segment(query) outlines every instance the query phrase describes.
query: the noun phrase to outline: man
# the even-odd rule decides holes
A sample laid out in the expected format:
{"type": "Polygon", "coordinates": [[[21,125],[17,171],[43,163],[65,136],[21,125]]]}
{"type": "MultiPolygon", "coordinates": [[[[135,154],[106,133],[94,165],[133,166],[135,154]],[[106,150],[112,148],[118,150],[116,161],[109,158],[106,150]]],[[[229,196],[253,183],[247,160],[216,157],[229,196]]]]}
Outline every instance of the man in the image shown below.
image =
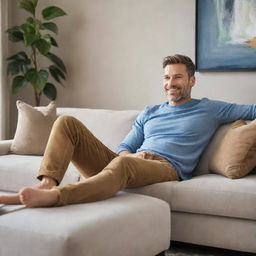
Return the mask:
{"type": "Polygon", "coordinates": [[[106,199],[125,187],[137,187],[159,182],[190,179],[201,154],[219,125],[239,119],[256,119],[256,105],[239,105],[205,99],[191,99],[191,90],[195,83],[195,67],[189,56],[177,55],[166,57],[163,62],[164,74],[163,86],[168,102],[158,105],[146,107],[136,120],[131,131],[120,145],[115,154],[94,137],[88,129],[75,118],[68,116],[63,116],[57,119],[53,127],[49,140],[39,171],[38,177],[41,181],[37,186],[24,188],[16,195],[0,197],[0,203],[21,203],[28,207],[56,206],[77,203],[83,203],[106,199]],[[70,161],[72,161],[80,172],[86,179],[80,182],[63,186],[58,186],[64,175],[70,161]]]}

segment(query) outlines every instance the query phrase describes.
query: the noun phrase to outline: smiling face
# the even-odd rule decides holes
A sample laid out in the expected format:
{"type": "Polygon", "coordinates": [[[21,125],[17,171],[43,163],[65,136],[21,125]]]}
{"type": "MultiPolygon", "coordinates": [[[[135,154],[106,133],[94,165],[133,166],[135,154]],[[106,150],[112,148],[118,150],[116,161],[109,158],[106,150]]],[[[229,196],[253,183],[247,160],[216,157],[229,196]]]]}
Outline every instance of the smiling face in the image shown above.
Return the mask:
{"type": "Polygon", "coordinates": [[[187,102],[191,99],[191,90],[195,83],[195,78],[194,76],[190,77],[189,76],[186,69],[186,65],[182,64],[169,64],[171,65],[167,65],[164,69],[164,77],[163,84],[166,95],[170,105],[176,106],[179,105],[183,104],[187,102]]]}

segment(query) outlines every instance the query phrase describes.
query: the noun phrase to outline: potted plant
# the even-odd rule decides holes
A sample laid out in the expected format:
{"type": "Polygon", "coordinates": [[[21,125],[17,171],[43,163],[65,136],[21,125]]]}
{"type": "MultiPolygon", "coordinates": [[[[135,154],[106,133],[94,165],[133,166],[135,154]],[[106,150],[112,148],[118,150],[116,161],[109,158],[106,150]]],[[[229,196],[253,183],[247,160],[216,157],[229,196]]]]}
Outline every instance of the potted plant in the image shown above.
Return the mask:
{"type": "Polygon", "coordinates": [[[57,95],[56,86],[48,81],[51,76],[56,82],[61,84],[66,78],[66,68],[61,58],[52,52],[52,47],[59,47],[53,36],[54,34],[58,34],[58,26],[50,20],[67,14],[62,9],[56,6],[48,6],[41,11],[41,20],[37,15],[38,0],[19,0],[19,7],[27,11],[30,15],[27,17],[26,22],[18,26],[14,26],[7,29],[8,37],[11,42],[21,42],[25,49],[11,56],[7,59],[8,63],[7,69],[7,73],[12,76],[12,94],[16,94],[29,84],[33,85],[36,106],[40,106],[40,101],[43,94],[51,100],[55,100],[57,95]],[[49,67],[41,67],[39,61],[40,56],[47,58],[50,62],[49,67]]]}

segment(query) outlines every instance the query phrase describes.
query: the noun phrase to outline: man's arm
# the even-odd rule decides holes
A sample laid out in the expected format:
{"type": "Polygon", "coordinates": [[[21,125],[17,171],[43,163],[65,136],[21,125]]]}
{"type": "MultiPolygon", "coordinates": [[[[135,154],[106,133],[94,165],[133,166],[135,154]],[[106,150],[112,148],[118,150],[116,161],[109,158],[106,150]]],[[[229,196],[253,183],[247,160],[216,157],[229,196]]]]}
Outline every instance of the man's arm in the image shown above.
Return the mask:
{"type": "Polygon", "coordinates": [[[225,102],[219,101],[212,101],[212,108],[213,112],[217,119],[221,121],[222,123],[227,122],[232,122],[239,119],[250,120],[252,120],[256,118],[256,105],[245,105],[233,104],[225,102]]]}
{"type": "Polygon", "coordinates": [[[135,121],[132,127],[132,129],[125,138],[119,146],[116,151],[117,154],[122,155],[128,155],[136,153],[137,149],[141,146],[144,140],[144,125],[146,121],[147,117],[146,110],[148,109],[146,109],[142,112],[141,112],[135,121]]]}

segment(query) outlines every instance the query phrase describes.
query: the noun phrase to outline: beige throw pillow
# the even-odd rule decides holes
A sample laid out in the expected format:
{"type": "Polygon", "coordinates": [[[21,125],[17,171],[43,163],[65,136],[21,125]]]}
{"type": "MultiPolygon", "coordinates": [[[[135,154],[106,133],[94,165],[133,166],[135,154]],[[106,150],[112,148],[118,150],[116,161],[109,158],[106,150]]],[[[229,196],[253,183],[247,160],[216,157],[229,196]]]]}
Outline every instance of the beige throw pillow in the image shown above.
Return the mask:
{"type": "Polygon", "coordinates": [[[17,128],[15,133],[14,140],[11,146],[11,152],[16,154],[33,155],[43,155],[49,136],[52,126],[56,118],[56,102],[51,102],[48,106],[42,107],[33,107],[23,102],[18,100],[16,103],[18,110],[18,119],[17,128]]]}
{"type": "Polygon", "coordinates": [[[210,161],[209,166],[210,171],[216,173],[221,174],[229,178],[233,179],[240,178],[248,174],[256,165],[256,120],[255,120],[248,124],[242,120],[238,120],[231,125],[225,134],[221,142],[216,148],[213,153],[212,157],[210,161]]]}

